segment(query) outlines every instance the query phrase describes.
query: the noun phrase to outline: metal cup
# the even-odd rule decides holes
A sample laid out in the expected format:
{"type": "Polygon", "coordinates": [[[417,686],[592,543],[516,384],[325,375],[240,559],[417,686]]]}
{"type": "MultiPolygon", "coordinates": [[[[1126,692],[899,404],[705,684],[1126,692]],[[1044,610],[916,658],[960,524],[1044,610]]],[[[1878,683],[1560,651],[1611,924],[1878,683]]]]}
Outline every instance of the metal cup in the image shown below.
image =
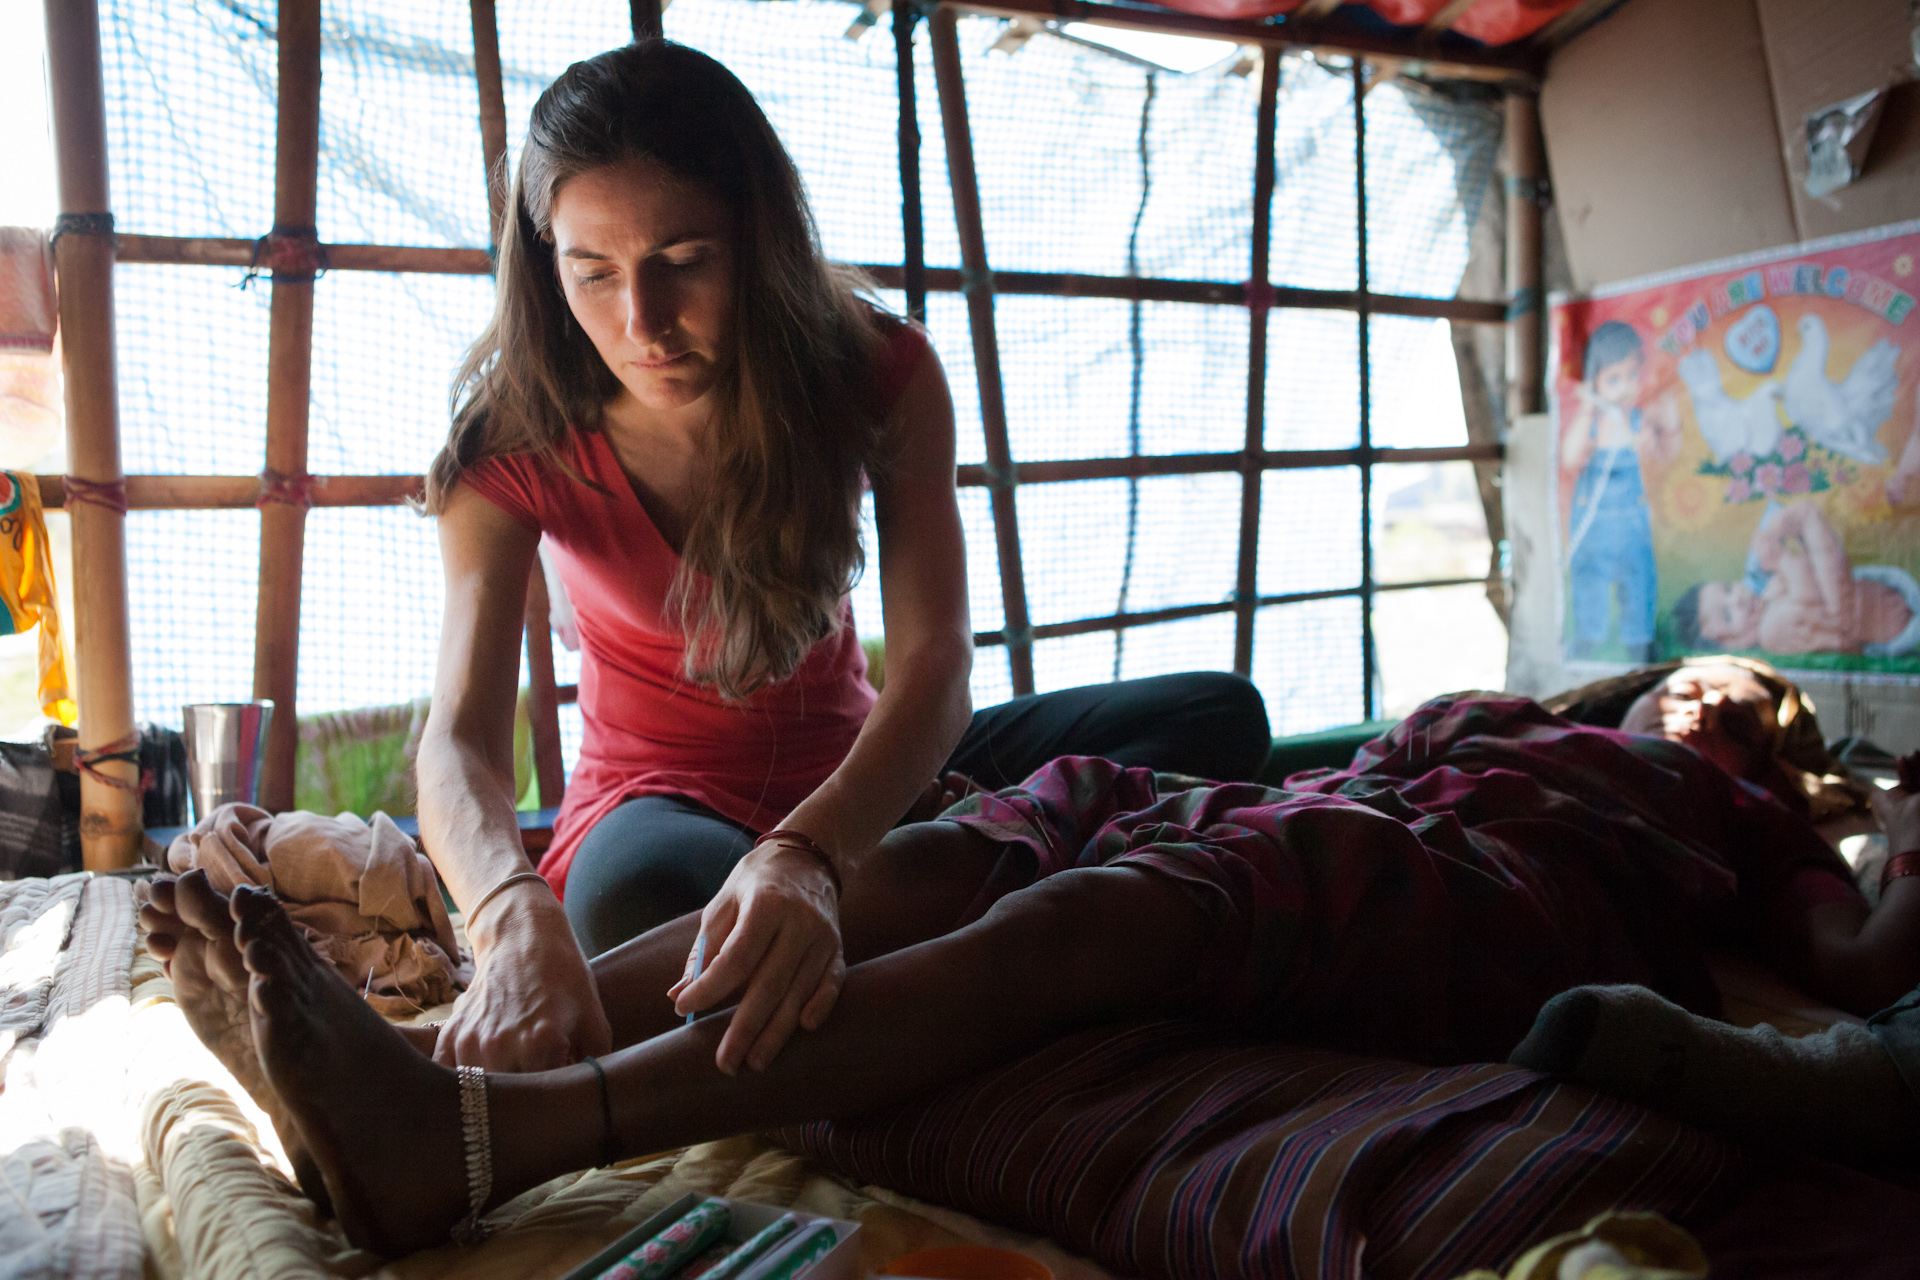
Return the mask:
{"type": "Polygon", "coordinates": [[[195,822],[200,821],[223,803],[256,803],[267,732],[275,705],[270,699],[249,702],[194,704],[183,707],[184,731],[195,822]]]}

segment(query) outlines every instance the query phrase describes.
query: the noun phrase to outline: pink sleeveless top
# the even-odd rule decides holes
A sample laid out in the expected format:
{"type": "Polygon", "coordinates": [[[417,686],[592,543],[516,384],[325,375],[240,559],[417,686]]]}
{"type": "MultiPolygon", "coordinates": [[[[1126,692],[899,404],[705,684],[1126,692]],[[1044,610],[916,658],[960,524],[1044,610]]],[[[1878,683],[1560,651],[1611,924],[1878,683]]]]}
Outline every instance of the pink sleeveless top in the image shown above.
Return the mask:
{"type": "MultiPolygon", "coordinates": [[[[543,535],[574,608],[581,645],[580,705],[585,725],[583,744],[540,870],[562,896],[571,860],[588,831],[627,798],[664,794],[684,796],[758,832],[772,828],[826,779],[849,750],[875,700],[849,602],[842,600],[839,628],[814,646],[791,677],[733,703],[684,677],[685,634],[665,613],[665,598],[680,560],[645,512],[604,435],[575,429],[567,441],[573,467],[603,493],[530,454],[486,458],[464,471],[461,481],[526,527],[543,535]]],[[[878,402],[891,409],[928,347],[922,331],[902,324],[890,337],[874,372],[878,402]]]]}

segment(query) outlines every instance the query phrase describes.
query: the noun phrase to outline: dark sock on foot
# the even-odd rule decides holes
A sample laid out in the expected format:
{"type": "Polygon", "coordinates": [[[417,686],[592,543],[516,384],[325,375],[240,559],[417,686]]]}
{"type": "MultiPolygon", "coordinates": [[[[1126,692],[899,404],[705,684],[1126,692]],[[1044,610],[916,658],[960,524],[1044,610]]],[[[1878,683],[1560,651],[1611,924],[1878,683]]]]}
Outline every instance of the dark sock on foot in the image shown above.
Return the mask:
{"type": "Polygon", "coordinates": [[[1783,1146],[1849,1160],[1911,1157],[1920,1141],[1920,1106],[1885,1049],[1865,1027],[1845,1022],[1803,1039],[1787,1037],[1771,1026],[1740,1028],[1694,1015],[1644,987],[1576,987],[1545,1004],[1529,1034],[1509,1057],[1512,1062],[1639,1103],[1757,1145],[1783,1146]]]}

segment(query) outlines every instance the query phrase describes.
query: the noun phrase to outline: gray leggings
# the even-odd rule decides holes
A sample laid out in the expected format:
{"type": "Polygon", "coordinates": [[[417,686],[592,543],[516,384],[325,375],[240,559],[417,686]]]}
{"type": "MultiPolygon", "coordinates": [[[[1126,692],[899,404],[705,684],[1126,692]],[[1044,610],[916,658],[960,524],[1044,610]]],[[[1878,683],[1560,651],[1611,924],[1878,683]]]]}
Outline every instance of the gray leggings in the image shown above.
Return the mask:
{"type": "MultiPolygon", "coordinates": [[[[1268,718],[1259,692],[1244,677],[1202,671],[1101,685],[1021,698],[977,712],[945,767],[963,773],[989,790],[1016,784],[1048,761],[1062,755],[1102,756],[1122,763],[1223,781],[1251,780],[1263,765],[1270,745],[1268,718]]],[[[625,802],[590,830],[575,854],[566,882],[565,907],[575,935],[590,958],[707,904],[751,845],[755,833],[691,800],[677,796],[647,796],[625,802]]]]}

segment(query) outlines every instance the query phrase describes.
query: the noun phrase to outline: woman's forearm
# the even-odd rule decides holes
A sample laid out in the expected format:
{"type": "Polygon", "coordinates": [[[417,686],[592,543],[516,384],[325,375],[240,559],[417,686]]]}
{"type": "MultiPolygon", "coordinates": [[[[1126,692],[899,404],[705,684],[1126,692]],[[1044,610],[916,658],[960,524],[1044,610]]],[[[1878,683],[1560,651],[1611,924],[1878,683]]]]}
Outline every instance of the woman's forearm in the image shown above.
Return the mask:
{"type": "Polygon", "coordinates": [[[858,860],[890,830],[939,772],[967,727],[971,712],[968,678],[971,664],[971,645],[963,640],[953,644],[928,645],[913,653],[889,654],[886,686],[844,762],[780,825],[805,832],[834,855],[843,880],[852,873],[858,860]]]}
{"type": "MultiPolygon", "coordinates": [[[[421,838],[425,850],[458,904],[468,909],[488,891],[509,876],[528,869],[513,802],[511,772],[488,761],[485,751],[429,724],[416,760],[421,838]]],[[[490,944],[483,921],[470,921],[475,945],[483,949],[490,944]]]]}

